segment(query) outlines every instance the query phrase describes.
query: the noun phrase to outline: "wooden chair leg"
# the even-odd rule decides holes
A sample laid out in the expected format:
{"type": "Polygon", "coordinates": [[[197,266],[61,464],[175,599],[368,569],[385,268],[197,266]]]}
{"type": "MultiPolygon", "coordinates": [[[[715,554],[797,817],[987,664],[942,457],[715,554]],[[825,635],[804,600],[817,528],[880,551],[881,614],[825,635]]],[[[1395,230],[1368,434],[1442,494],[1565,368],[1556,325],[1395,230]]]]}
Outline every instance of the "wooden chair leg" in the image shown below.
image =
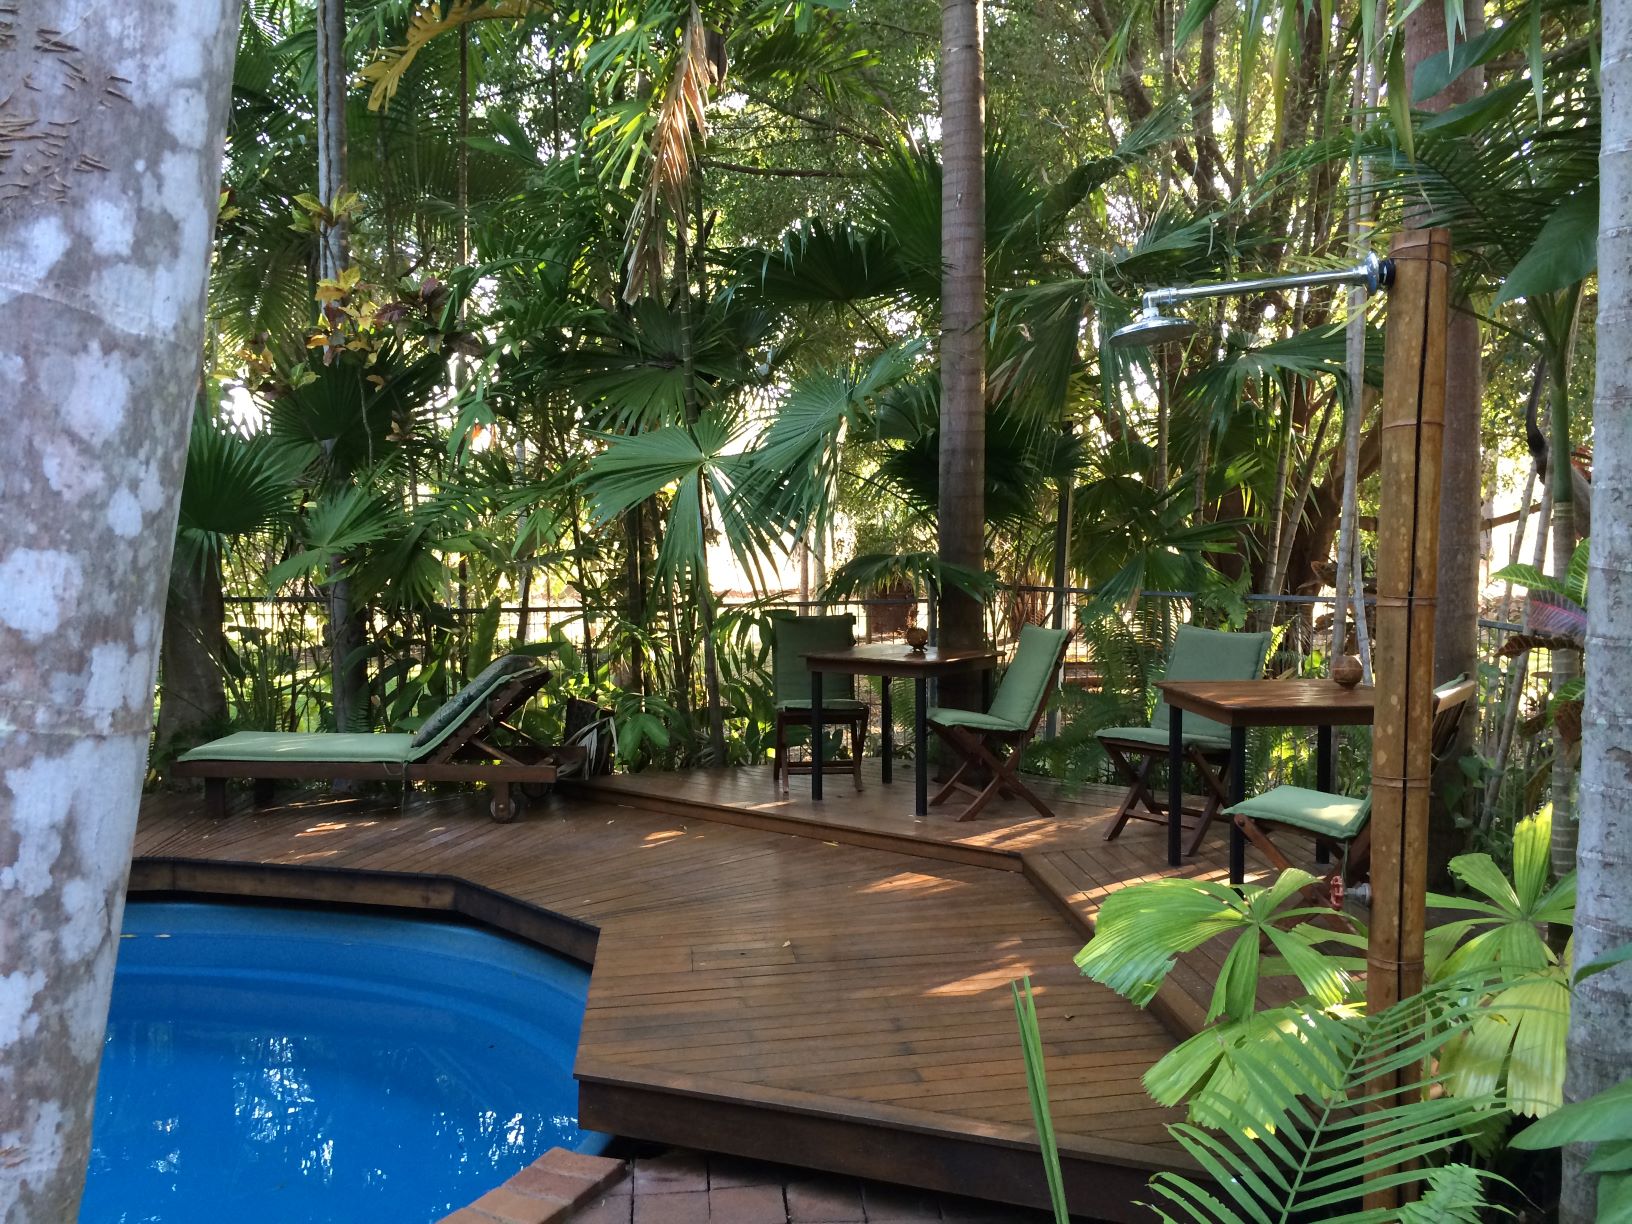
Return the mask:
{"type": "Polygon", "coordinates": [[[227,813],[226,798],[226,778],[205,778],[204,783],[205,805],[206,816],[212,819],[224,819],[227,813]]]}
{"type": "Polygon", "coordinates": [[[789,771],[787,725],[784,719],[779,715],[776,726],[775,763],[773,774],[780,779],[780,792],[785,798],[789,793],[789,771]]]}
{"type": "Polygon", "coordinates": [[[1129,786],[1114,817],[1111,827],[1104,836],[1105,841],[1114,840],[1134,815],[1136,807],[1147,792],[1147,778],[1154,764],[1154,758],[1146,756],[1141,758],[1140,766],[1136,769],[1123,752],[1113,746],[1106,744],[1106,751],[1113,764],[1122,772],[1129,786]]]}
{"type": "Polygon", "coordinates": [[[1229,780],[1229,765],[1215,772],[1210,761],[1197,748],[1191,747],[1186,755],[1199,774],[1207,797],[1195,831],[1185,852],[1186,857],[1193,857],[1208,833],[1212,823],[1229,803],[1228,786],[1229,780]]]}
{"type": "Polygon", "coordinates": [[[941,805],[958,790],[974,790],[962,782],[962,778],[973,767],[968,745],[957,729],[930,723],[930,730],[948,745],[958,759],[958,763],[945,783],[928,799],[928,805],[932,807],[941,805]]]}
{"type": "Polygon", "coordinates": [[[1275,868],[1282,871],[1290,869],[1293,865],[1273,842],[1258,824],[1247,816],[1238,814],[1233,819],[1235,824],[1245,836],[1275,868]]]}
{"type": "Polygon", "coordinates": [[[259,809],[268,806],[272,803],[274,796],[274,780],[269,778],[256,778],[253,782],[252,794],[254,806],[259,809]]]}
{"type": "Polygon", "coordinates": [[[852,722],[851,729],[852,770],[854,787],[858,793],[863,790],[862,763],[866,722],[864,717],[852,722]]]}

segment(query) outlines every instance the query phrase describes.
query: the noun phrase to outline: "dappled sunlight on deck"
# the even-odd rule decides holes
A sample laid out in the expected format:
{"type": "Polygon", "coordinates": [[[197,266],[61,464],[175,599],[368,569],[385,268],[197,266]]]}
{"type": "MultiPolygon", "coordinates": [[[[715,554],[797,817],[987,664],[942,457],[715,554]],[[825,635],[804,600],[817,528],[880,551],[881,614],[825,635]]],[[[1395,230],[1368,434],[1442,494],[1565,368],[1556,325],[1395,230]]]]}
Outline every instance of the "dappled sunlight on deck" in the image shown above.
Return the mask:
{"type": "MultiPolygon", "coordinates": [[[[1132,881],[1164,874],[1159,830],[1103,841],[1111,796],[1092,790],[1060,800],[1057,821],[1001,804],[979,822],[910,816],[910,787],[870,784],[857,796],[838,778],[818,813],[801,778],[787,800],[773,797],[763,769],[615,778],[560,791],[513,825],[491,823],[482,795],[432,794],[251,810],[245,795],[227,820],[210,822],[189,796],[153,797],[145,807],[136,850],[156,862],[216,861],[317,867],[321,898],[369,897],[357,870],[387,873],[389,904],[440,905],[418,880],[467,881],[600,929],[578,1064],[586,1121],[639,1137],[754,1154],[806,1161],[819,1143],[829,1166],[865,1174],[870,1152],[927,1165],[973,1193],[992,1167],[1026,1152],[1032,1125],[1009,984],[1026,975],[1034,981],[1061,1147],[1079,1185],[1121,1185],[1114,1211],[1094,1202],[1087,1209],[1126,1219],[1148,1169],[1184,1163],[1163,1127],[1176,1116],[1144,1095],[1140,1076],[1176,1040],[1172,1026],[1209,991],[1217,966],[1198,953],[1175,974],[1190,991],[1146,1013],[1078,975],[1073,964],[1102,896],[1132,881]]],[[[1222,875],[1222,838],[1184,873],[1222,875]]],[[[1035,1148],[1014,1176],[1035,1176],[1035,1148]]],[[[257,895],[281,895],[263,879],[257,895]]]]}

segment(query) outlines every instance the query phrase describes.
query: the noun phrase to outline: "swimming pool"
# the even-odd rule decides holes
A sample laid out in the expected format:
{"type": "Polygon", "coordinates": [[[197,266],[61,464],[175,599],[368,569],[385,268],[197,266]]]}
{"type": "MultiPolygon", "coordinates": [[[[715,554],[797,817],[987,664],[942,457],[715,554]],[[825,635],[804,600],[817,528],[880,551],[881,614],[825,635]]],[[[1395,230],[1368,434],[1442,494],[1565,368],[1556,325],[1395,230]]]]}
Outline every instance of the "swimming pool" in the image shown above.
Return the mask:
{"type": "Polygon", "coordinates": [[[607,1138],[578,1129],[572,1068],[587,993],[588,970],[571,961],[492,932],[444,922],[363,914],[215,904],[133,901],[127,908],[101,1070],[82,1224],[301,1224],[308,1221],[433,1221],[493,1188],[553,1146],[598,1152],[607,1138]]]}

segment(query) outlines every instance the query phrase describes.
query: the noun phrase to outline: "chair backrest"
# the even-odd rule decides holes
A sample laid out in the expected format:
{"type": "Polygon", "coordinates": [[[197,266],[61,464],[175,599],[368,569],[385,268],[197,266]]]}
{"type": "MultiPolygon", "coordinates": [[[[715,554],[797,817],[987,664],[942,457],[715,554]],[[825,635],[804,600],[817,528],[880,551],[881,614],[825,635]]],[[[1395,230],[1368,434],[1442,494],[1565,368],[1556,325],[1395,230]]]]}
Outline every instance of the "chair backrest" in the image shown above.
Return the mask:
{"type": "Polygon", "coordinates": [[[992,716],[1029,729],[1040,717],[1075,630],[1046,628],[1029,623],[1021,629],[1015,654],[1004,675],[988,712],[992,716]]]}
{"type": "MultiPolygon", "coordinates": [[[[431,715],[422,725],[411,741],[413,759],[422,759],[440,747],[458,732],[479,720],[482,725],[508,715],[547,682],[551,673],[533,656],[510,654],[497,659],[431,715]],[[517,686],[515,696],[521,699],[505,703],[509,708],[491,713],[484,707],[489,698],[511,685],[517,686]]],[[[475,726],[473,733],[479,733],[482,726],[475,726]]]]}
{"type": "MultiPolygon", "coordinates": [[[[1476,687],[1475,682],[1460,674],[1452,680],[1437,686],[1433,691],[1433,714],[1431,748],[1433,759],[1438,762],[1453,746],[1457,729],[1476,687]]],[[[1368,821],[1371,813],[1373,792],[1368,788],[1361,809],[1364,821],[1368,821]]]]}
{"type": "Polygon", "coordinates": [[[1436,762],[1444,758],[1454,745],[1458,728],[1476,688],[1475,682],[1464,675],[1459,676],[1433,689],[1433,718],[1431,736],[1431,752],[1436,762]]]}
{"type": "MultiPolygon", "coordinates": [[[[784,612],[772,615],[772,673],[774,702],[809,701],[811,693],[809,669],[803,656],[814,651],[844,650],[854,644],[855,614],[799,617],[784,612]]],[[[853,700],[855,692],[855,676],[823,673],[823,700],[853,700]]]]}
{"type": "MultiPolygon", "coordinates": [[[[1267,632],[1251,633],[1210,630],[1182,624],[1177,630],[1173,647],[1163,679],[1181,681],[1224,680],[1243,681],[1261,679],[1272,636],[1267,632]]],[[[1217,722],[1186,711],[1182,716],[1185,735],[1227,738],[1229,729],[1217,722]]],[[[1159,696],[1150,725],[1165,732],[1168,728],[1169,708],[1159,696]]]]}

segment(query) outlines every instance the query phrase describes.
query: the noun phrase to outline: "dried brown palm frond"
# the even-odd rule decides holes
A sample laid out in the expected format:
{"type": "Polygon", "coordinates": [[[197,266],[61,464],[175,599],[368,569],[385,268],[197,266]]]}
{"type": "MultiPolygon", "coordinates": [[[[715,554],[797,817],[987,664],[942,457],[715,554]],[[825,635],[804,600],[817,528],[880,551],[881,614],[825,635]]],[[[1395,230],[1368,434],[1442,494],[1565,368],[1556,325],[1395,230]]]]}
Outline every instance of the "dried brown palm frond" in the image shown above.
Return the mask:
{"type": "Polygon", "coordinates": [[[709,35],[695,3],[690,8],[677,52],[674,69],[653,129],[650,172],[631,214],[627,234],[628,278],[623,295],[628,302],[661,292],[664,279],[664,252],[668,218],[673,217],[683,224],[694,165],[694,148],[707,137],[705,110],[710,90],[718,78],[717,60],[709,51],[709,35]]]}
{"type": "Polygon", "coordinates": [[[432,39],[475,21],[497,19],[517,20],[538,6],[532,0],[455,0],[443,14],[438,3],[426,3],[415,10],[411,18],[404,46],[385,47],[374,60],[362,69],[361,80],[372,84],[368,105],[371,111],[381,110],[389,103],[418,52],[432,39]]]}

